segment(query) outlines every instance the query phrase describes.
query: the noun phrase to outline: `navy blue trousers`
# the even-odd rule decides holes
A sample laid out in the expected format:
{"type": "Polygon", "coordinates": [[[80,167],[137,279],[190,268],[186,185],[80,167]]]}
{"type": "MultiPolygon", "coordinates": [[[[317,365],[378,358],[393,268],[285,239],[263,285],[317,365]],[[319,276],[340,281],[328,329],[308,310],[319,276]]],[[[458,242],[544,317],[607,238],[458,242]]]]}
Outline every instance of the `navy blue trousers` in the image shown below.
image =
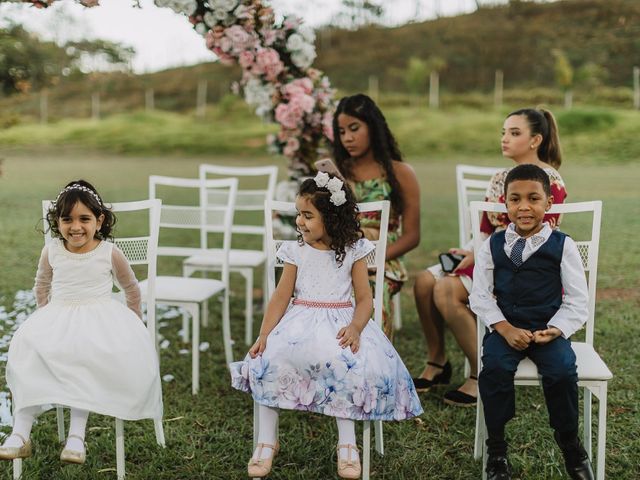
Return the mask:
{"type": "Polygon", "coordinates": [[[578,431],[578,395],[576,359],[569,340],[559,337],[547,344],[540,345],[532,343],[527,349],[520,351],[513,349],[496,330],[486,334],[483,340],[482,370],[479,376],[479,391],[483,404],[486,425],[489,431],[500,431],[515,414],[515,399],[514,376],[520,361],[525,357],[529,357],[535,363],[542,378],[542,385],[550,420],[551,427],[560,433],[578,431]]]}

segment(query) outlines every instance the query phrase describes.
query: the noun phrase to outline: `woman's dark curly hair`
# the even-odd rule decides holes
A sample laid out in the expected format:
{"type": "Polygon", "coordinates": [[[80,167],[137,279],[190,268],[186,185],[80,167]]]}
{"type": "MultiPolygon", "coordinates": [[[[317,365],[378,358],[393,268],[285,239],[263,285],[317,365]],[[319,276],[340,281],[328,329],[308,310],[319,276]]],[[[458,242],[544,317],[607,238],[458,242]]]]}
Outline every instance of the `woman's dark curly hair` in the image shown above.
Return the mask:
{"type": "Polygon", "coordinates": [[[404,206],[401,194],[401,187],[394,173],[392,160],[402,161],[402,156],[397,143],[382,112],[371,98],[364,94],[357,94],[352,96],[345,97],[340,100],[333,117],[333,155],[339,169],[348,179],[352,178],[351,172],[354,160],[341,142],[338,121],[338,115],[344,114],[354,117],[366,123],[369,132],[370,146],[375,160],[382,166],[385,176],[391,187],[390,199],[393,209],[401,215],[404,206]]]}
{"type": "MultiPolygon", "coordinates": [[[[313,179],[307,179],[301,185],[298,193],[299,197],[307,197],[322,216],[322,220],[327,234],[331,240],[330,248],[335,251],[336,262],[341,267],[346,254],[346,247],[351,246],[363,236],[358,219],[358,209],[354,194],[345,182],[341,188],[345,192],[346,202],[336,207],[330,200],[331,192],[325,187],[319,187],[313,179]]],[[[301,232],[296,228],[298,235],[298,242],[301,246],[304,243],[301,232]]],[[[328,174],[331,179],[338,177],[328,174]]]]}
{"type": "Polygon", "coordinates": [[[58,220],[62,217],[69,216],[76,203],[80,202],[88,208],[95,215],[96,219],[103,215],[104,217],[101,227],[96,233],[96,238],[103,239],[111,238],[112,229],[116,222],[116,218],[113,213],[103,202],[95,187],[85,180],[80,179],[68,183],[58,196],[47,212],[45,219],[52,236],[58,238],[63,238],[58,226],[58,220]]]}

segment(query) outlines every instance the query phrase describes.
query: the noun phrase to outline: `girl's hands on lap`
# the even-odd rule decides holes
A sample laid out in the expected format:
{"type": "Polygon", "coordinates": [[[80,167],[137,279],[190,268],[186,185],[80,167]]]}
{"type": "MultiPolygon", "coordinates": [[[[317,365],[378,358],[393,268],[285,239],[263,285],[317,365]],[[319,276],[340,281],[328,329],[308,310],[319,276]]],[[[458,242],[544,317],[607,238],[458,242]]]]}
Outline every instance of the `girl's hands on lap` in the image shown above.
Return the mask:
{"type": "Polygon", "coordinates": [[[353,324],[349,324],[349,325],[340,329],[338,333],[336,338],[340,340],[339,344],[343,349],[349,346],[354,354],[358,352],[360,344],[360,331],[353,324]]]}
{"type": "Polygon", "coordinates": [[[251,358],[255,358],[263,353],[266,348],[267,340],[267,336],[262,334],[261,334],[253,345],[249,350],[249,354],[251,358]]]}

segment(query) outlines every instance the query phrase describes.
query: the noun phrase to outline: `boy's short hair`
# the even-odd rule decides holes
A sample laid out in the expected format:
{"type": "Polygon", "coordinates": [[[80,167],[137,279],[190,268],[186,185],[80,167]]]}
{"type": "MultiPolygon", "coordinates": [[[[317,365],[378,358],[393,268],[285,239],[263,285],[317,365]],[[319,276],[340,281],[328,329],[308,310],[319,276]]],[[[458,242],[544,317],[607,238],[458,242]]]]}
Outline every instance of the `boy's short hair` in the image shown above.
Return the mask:
{"type": "Polygon", "coordinates": [[[541,168],[533,164],[522,164],[524,165],[519,165],[510,170],[505,180],[504,187],[504,194],[506,199],[509,184],[514,181],[525,180],[536,181],[542,184],[544,190],[547,196],[551,196],[551,188],[548,174],[541,168]]]}

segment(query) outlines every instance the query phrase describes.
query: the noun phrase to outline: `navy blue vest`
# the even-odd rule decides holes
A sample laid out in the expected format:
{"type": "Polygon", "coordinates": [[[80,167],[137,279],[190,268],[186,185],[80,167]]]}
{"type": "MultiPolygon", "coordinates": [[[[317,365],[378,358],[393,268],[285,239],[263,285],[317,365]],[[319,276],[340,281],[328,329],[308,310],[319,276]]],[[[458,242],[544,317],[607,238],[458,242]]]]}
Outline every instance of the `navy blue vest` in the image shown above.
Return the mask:
{"type": "Polygon", "coordinates": [[[559,309],[562,302],[562,287],[560,267],[562,259],[564,243],[566,235],[555,230],[545,243],[518,268],[504,252],[505,236],[505,230],[492,235],[490,245],[494,266],[494,293],[498,306],[508,321],[516,327],[533,331],[546,328],[547,323],[559,309]]]}

